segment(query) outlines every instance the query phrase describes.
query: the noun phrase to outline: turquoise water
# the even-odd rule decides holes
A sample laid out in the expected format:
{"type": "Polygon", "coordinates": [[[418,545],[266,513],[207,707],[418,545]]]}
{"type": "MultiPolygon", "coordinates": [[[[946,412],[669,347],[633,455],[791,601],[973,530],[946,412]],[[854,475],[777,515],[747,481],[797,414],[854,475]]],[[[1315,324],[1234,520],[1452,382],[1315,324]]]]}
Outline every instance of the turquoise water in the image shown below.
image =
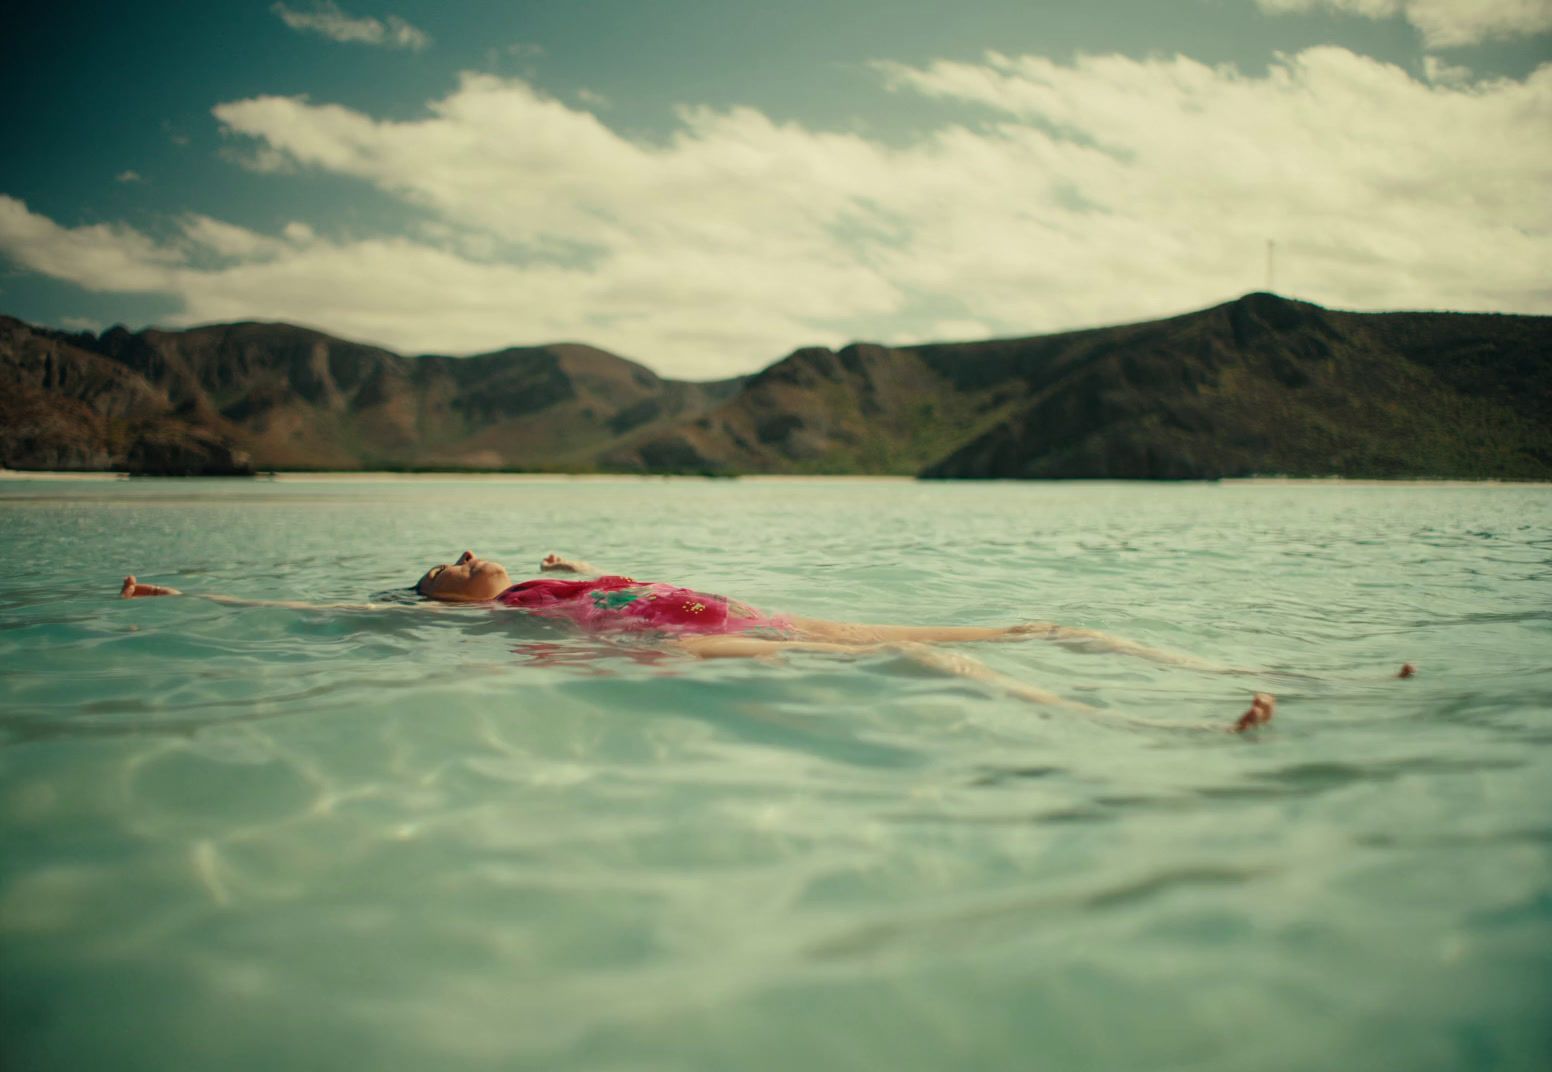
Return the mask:
{"type": "Polygon", "coordinates": [[[1552,489],[1508,486],[969,484],[874,482],[387,480],[323,482],[0,481],[0,1028],[6,1068],[1083,1069],[1544,1069],[1552,1035],[1552,489]],[[1039,617],[1267,671],[1227,677],[1031,642],[963,647],[998,671],[1114,711],[1186,726],[1226,724],[1258,687],[1279,694],[1276,723],[1249,738],[1112,724],[1042,708],[887,654],[698,663],[652,645],[586,640],[557,625],[477,608],[309,611],[114,597],[121,575],[236,596],[357,602],[469,547],[524,574],[548,550],[814,617],[981,625],[1039,617]],[[1421,667],[1415,680],[1390,678],[1405,659],[1421,667]]]}

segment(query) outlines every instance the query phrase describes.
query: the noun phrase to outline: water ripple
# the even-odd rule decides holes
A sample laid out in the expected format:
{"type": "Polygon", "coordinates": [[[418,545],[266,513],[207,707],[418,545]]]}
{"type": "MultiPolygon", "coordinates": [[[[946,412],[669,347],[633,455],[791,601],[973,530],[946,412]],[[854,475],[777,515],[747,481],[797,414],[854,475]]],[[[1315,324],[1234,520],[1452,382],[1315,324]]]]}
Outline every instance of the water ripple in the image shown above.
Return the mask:
{"type": "Polygon", "coordinates": [[[29,575],[0,579],[0,990],[0,1030],[60,1064],[158,1069],[176,1052],[228,1068],[325,1065],[344,1052],[373,1067],[784,1067],[1016,1065],[1035,1052],[1065,1067],[1244,1067],[1281,1053],[1292,1066],[1450,1063],[1465,1036],[1501,1040],[1505,1068],[1541,1028],[1552,945],[1552,669],[1552,493],[1549,489],[1268,484],[1154,485],[859,482],[424,480],[0,486],[0,537],[9,549],[41,549],[84,589],[29,575]],[[583,638],[559,625],[473,607],[374,614],[111,598],[124,572],[196,591],[351,602],[396,585],[472,543],[481,553],[529,568],[548,550],[813,616],[913,623],[1061,620],[1238,668],[1233,675],[1033,642],[964,648],[1000,678],[948,677],[893,654],[701,663],[649,641],[583,638]],[[1181,731],[1223,728],[1257,689],[1279,694],[1278,719],[1252,736],[1181,731]],[[1010,681],[1086,702],[1104,717],[1022,701],[1010,681]],[[1164,1062],[1148,1039],[1179,1043],[1164,1062]]]}

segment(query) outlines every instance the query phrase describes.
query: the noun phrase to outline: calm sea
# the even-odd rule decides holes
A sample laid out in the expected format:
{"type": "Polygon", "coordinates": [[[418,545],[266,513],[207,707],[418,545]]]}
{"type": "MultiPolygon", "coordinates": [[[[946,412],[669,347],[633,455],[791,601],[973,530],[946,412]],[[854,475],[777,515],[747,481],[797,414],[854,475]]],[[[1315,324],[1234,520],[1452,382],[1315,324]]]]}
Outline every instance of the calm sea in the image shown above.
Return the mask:
{"type": "Polygon", "coordinates": [[[0,482],[0,1054],[7,1069],[541,1068],[546,1069],[1545,1069],[1552,1052],[1552,488],[1521,486],[958,484],[856,481],[388,480],[0,482]],[[550,549],[799,615],[965,625],[1044,618],[1259,670],[1227,677],[1031,642],[963,647],[999,672],[1113,711],[1191,728],[1228,722],[1257,688],[1279,695],[1278,721],[1249,738],[1101,722],[1033,705],[889,654],[697,663],[652,644],[586,639],[558,625],[478,608],[309,611],[114,597],[125,572],[194,592],[325,601],[365,600],[470,547],[523,575],[550,549]]]}

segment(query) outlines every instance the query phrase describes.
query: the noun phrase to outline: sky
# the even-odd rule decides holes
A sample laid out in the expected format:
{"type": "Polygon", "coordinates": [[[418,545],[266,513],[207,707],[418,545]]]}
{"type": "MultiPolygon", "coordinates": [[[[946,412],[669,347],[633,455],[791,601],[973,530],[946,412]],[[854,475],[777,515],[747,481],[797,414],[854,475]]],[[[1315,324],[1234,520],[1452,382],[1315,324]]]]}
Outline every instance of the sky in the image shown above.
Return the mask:
{"type": "Polygon", "coordinates": [[[930,0],[542,0],[165,3],[9,6],[0,38],[0,312],[72,331],[278,319],[403,352],[465,354],[560,341],[590,342],[674,377],[708,379],[751,372],[801,346],[946,341],[1030,335],[1173,315],[1264,289],[1334,308],[1552,312],[1552,0],[930,0]]]}

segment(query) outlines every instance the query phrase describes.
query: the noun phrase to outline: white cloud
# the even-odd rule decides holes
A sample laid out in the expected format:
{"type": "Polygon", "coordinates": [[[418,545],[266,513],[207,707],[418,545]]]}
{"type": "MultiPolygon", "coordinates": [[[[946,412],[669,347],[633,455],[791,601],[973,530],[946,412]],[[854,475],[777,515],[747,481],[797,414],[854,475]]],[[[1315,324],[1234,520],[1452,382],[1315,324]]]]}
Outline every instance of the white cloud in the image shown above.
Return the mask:
{"type": "Polygon", "coordinates": [[[1263,11],[1276,14],[1324,10],[1381,20],[1400,14],[1420,32],[1427,47],[1433,49],[1465,46],[1488,40],[1543,34],[1552,31],[1552,0],[1255,0],[1263,11]]]}
{"type": "Polygon", "coordinates": [[[308,11],[295,10],[280,2],[273,4],[271,10],[291,28],[300,32],[313,32],[339,42],[349,42],[415,50],[423,49],[431,43],[430,36],[397,15],[389,15],[385,21],[370,17],[349,16],[330,0],[323,0],[308,11]]]}
{"type": "Polygon", "coordinates": [[[222,158],[247,170],[263,174],[289,174],[296,170],[292,160],[283,154],[264,147],[223,145],[218,152],[222,158]]]}
{"type": "Polygon", "coordinates": [[[0,198],[0,252],[21,266],[101,290],[152,289],[182,301],[181,323],[259,317],[296,321],[407,351],[463,352],[566,338],[596,343],[678,376],[714,377],[752,369],[801,344],[1032,333],[1182,312],[1262,286],[1266,240],[1277,240],[1279,290],[1336,307],[1552,311],[1552,203],[1543,196],[1552,173],[1552,64],[1519,81],[1419,81],[1398,68],[1330,47],[1279,58],[1263,77],[1185,59],[987,57],[980,63],[878,64],[893,91],[952,101],[976,115],[901,146],[774,121],[752,109],[687,108],[667,141],[633,140],[522,82],[472,74],[416,121],[387,121],[338,106],[275,96],[228,103],[215,110],[227,133],[292,168],[353,178],[403,202],[414,219],[403,235],[341,241],[297,221],[272,237],[191,215],[175,240],[159,243],[121,226],[65,228],[0,198]]]}
{"type": "Polygon", "coordinates": [[[119,183],[126,184],[139,183],[144,181],[143,177],[136,171],[129,169],[121,172],[115,176],[115,181],[119,183]]]}
{"type": "Polygon", "coordinates": [[[1424,73],[1427,80],[1432,83],[1462,86],[1469,84],[1473,79],[1473,72],[1467,66],[1448,64],[1432,54],[1424,57],[1424,73]]]}
{"type": "Polygon", "coordinates": [[[270,258],[285,249],[285,244],[279,240],[200,214],[191,214],[180,220],[180,228],[187,239],[198,249],[208,251],[222,258],[251,260],[270,258]]]}
{"type": "Polygon", "coordinates": [[[0,194],[0,251],[22,268],[74,283],[88,290],[111,293],[177,292],[175,267],[183,258],[177,250],[167,248],[126,226],[100,224],[67,229],[29,211],[22,201],[0,194]]]}

